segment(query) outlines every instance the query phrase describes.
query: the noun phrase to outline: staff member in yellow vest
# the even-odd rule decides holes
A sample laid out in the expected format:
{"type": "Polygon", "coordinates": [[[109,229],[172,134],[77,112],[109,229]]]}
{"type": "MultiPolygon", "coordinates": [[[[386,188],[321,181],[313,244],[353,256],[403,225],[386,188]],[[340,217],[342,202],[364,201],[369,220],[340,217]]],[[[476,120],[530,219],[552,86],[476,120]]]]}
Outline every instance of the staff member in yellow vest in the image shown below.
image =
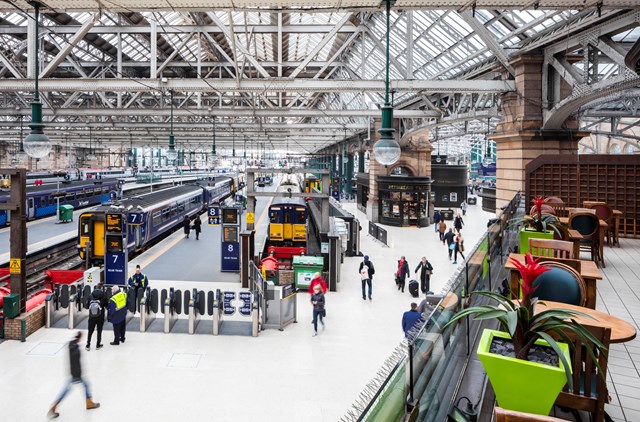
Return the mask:
{"type": "Polygon", "coordinates": [[[108,309],[108,321],[112,323],[115,337],[114,341],[109,344],[114,345],[118,345],[125,342],[127,305],[127,295],[117,286],[112,286],[112,295],[109,302],[108,309]]]}

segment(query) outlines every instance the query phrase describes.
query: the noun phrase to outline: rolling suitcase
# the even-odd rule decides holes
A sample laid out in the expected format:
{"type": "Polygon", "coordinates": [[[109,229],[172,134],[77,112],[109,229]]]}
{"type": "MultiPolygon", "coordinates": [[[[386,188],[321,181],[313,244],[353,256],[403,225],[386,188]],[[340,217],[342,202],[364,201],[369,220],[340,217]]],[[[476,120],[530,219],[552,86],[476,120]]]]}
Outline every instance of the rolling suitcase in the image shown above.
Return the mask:
{"type": "Polygon", "coordinates": [[[417,280],[410,280],[409,283],[409,291],[412,297],[416,298],[419,297],[419,284],[417,280]]]}

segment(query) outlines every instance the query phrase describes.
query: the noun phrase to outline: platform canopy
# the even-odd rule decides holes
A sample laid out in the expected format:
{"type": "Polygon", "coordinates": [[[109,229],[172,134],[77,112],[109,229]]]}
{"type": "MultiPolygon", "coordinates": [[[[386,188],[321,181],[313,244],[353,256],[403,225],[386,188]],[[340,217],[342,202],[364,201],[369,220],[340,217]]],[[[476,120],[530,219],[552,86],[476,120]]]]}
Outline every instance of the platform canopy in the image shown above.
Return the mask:
{"type": "MultiPolygon", "coordinates": [[[[210,150],[214,135],[219,151],[243,150],[245,144],[254,151],[287,150],[308,155],[348,140],[373,138],[384,99],[386,24],[381,0],[288,1],[84,0],[49,0],[41,2],[40,57],[36,58],[33,7],[25,0],[0,1],[0,146],[13,151],[29,130],[35,63],[39,64],[45,131],[54,144],[82,146],[92,142],[94,146],[127,150],[133,147],[166,148],[173,105],[175,139],[180,148],[201,151],[210,150]]],[[[640,100],[636,94],[640,69],[640,3],[636,0],[397,0],[391,8],[390,61],[391,94],[400,133],[406,146],[425,138],[445,149],[486,148],[486,137],[501,119],[501,96],[517,91],[511,62],[519,56],[537,54],[544,60],[549,94],[545,104],[545,118],[559,127],[569,115],[591,130],[605,120],[611,133],[636,127],[640,100]],[[568,90],[574,95],[568,104],[555,97],[568,90]]],[[[634,134],[626,141],[638,144],[634,134]]]]}

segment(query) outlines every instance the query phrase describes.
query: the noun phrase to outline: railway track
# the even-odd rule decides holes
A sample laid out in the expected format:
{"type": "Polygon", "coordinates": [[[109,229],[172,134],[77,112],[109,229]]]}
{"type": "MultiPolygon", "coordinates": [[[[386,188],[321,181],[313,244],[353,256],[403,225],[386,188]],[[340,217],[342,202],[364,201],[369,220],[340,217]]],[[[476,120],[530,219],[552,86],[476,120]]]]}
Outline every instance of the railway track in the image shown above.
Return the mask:
{"type": "MultiPolygon", "coordinates": [[[[45,248],[39,251],[27,254],[26,260],[27,278],[27,293],[30,294],[36,292],[42,288],[47,277],[44,272],[50,269],[66,270],[79,269],[83,266],[84,262],[78,257],[76,248],[77,244],[77,239],[73,238],[45,248]]],[[[9,284],[9,275],[0,279],[0,284],[9,284]]]]}

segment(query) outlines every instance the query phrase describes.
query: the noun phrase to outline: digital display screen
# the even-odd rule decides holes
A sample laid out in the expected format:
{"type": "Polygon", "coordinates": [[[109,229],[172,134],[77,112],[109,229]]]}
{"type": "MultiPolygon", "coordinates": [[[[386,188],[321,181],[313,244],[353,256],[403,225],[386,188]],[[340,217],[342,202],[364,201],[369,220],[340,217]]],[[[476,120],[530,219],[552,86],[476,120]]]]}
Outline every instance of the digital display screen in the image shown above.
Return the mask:
{"type": "Polygon", "coordinates": [[[237,208],[223,208],[222,211],[222,223],[224,224],[228,224],[239,225],[239,209],[237,208]]]}
{"type": "Polygon", "coordinates": [[[123,222],[122,214],[106,214],[106,232],[122,232],[123,222]]]}
{"type": "Polygon", "coordinates": [[[223,229],[223,242],[238,242],[238,227],[234,227],[224,226],[223,229]]]}
{"type": "Polygon", "coordinates": [[[123,252],[123,239],[121,235],[106,235],[106,249],[108,253],[114,254],[123,252]]]}

